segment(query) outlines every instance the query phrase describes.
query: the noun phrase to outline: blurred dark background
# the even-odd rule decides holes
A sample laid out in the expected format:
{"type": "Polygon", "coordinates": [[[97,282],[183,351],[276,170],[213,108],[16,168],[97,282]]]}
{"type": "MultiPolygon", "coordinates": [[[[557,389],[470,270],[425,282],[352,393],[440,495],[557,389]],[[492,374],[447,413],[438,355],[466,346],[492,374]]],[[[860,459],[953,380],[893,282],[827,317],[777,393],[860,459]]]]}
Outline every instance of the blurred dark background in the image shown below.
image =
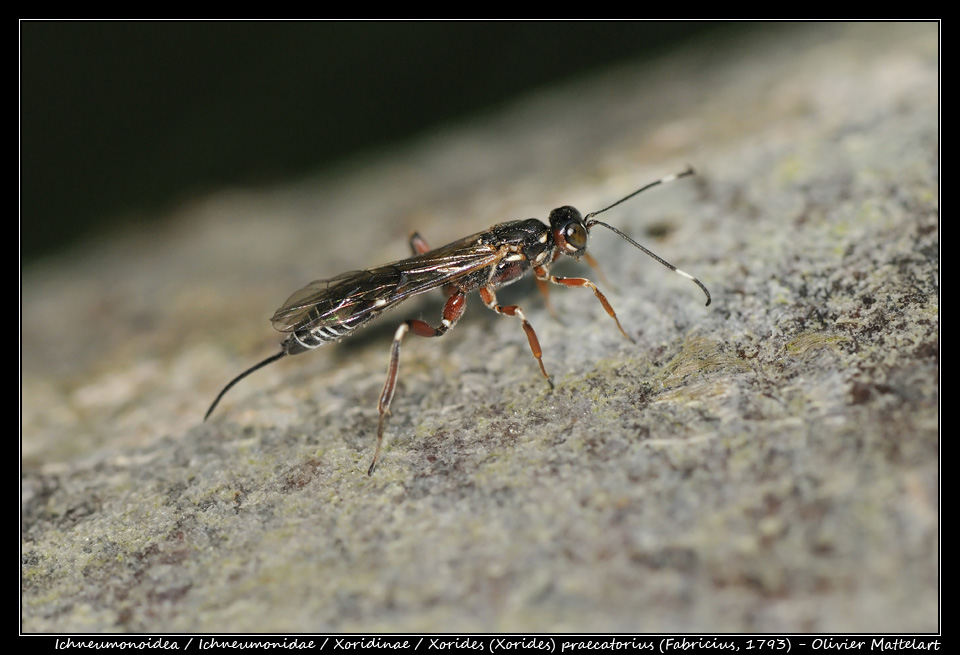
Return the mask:
{"type": "Polygon", "coordinates": [[[20,22],[20,186],[21,264],[128,221],[158,216],[184,200],[221,186],[269,184],[324,169],[346,156],[393,147],[440,123],[486,112],[516,96],[621,60],[651,57],[710,32],[744,29],[743,24],[678,22],[421,23],[417,22],[328,23],[242,22],[20,22]]]}

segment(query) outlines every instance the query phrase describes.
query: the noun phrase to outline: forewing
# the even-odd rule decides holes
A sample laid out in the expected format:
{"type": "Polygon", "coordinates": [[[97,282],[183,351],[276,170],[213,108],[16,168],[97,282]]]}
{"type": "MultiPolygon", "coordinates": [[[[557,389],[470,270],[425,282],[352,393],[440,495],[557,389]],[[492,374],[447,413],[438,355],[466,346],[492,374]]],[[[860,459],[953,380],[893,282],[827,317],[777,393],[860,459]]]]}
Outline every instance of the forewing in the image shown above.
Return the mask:
{"type": "Polygon", "coordinates": [[[428,252],[390,265],[401,273],[401,279],[398,284],[398,291],[405,297],[421,293],[451,283],[455,283],[460,277],[491,265],[499,259],[499,250],[492,246],[482,244],[480,238],[486,233],[479,233],[465,238],[428,252]]]}
{"type": "Polygon", "coordinates": [[[358,320],[382,299],[381,307],[385,305],[395,290],[400,277],[398,272],[387,267],[382,267],[374,270],[364,271],[351,271],[329,279],[315,281],[291,295],[275,313],[271,320],[275,329],[282,332],[290,332],[299,329],[341,324],[358,320]]]}
{"type": "Polygon", "coordinates": [[[478,245],[479,235],[474,235],[421,255],[365,271],[351,271],[329,279],[315,281],[291,295],[271,319],[274,328],[283,332],[315,327],[345,325],[355,328],[405,299],[455,281],[457,277],[490,265],[496,261],[499,252],[493,247],[478,245]]]}

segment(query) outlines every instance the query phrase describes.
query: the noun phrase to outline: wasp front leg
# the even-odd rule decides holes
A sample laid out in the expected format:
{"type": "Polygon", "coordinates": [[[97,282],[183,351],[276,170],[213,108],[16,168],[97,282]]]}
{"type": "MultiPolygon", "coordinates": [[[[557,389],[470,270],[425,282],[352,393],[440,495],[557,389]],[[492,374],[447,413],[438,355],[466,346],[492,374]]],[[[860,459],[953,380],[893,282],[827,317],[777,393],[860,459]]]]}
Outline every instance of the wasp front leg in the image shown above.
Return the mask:
{"type": "MultiPolygon", "coordinates": [[[[553,318],[559,320],[559,315],[553,306],[550,298],[548,282],[560,283],[554,280],[544,271],[538,271],[535,279],[538,289],[544,298],[544,302],[548,311],[553,318]]],[[[606,277],[595,258],[588,253],[582,255],[587,262],[596,272],[602,283],[609,284],[609,280],[606,277]]],[[[598,297],[605,299],[602,293],[598,297]]],[[[586,281],[581,278],[572,278],[574,279],[586,281]]],[[[599,294],[600,292],[594,287],[595,292],[599,294]]],[[[605,306],[609,306],[608,302],[605,306]]],[[[420,235],[413,235],[418,237],[420,235]]]]}
{"type": "Polygon", "coordinates": [[[514,316],[518,318],[522,321],[522,326],[527,336],[530,348],[534,356],[537,360],[542,373],[552,390],[554,387],[553,382],[545,369],[542,359],[542,350],[537,336],[532,326],[527,320],[520,307],[516,305],[502,306],[497,303],[496,295],[493,287],[487,286],[479,289],[479,294],[486,306],[499,314],[509,316],[514,316]]]}
{"type": "Polygon", "coordinates": [[[550,298],[550,288],[546,280],[535,278],[535,281],[539,291],[542,295],[545,306],[552,318],[559,321],[560,317],[554,307],[550,298]]]}
{"type": "Polygon", "coordinates": [[[537,279],[551,282],[558,285],[570,287],[585,287],[590,288],[605,310],[608,314],[615,322],[618,328],[627,339],[635,343],[634,339],[623,329],[612,306],[604,295],[593,282],[585,278],[569,278],[550,275],[543,267],[535,267],[534,271],[537,279]]]}
{"type": "Polygon", "coordinates": [[[400,351],[402,340],[408,331],[423,337],[440,337],[455,325],[465,312],[466,304],[466,296],[462,291],[455,289],[449,297],[444,306],[443,315],[441,326],[436,328],[421,320],[416,319],[407,321],[400,325],[396,331],[392,345],[386,380],[378,403],[379,417],[376,448],[374,456],[368,471],[368,476],[374,472],[380,455],[387,418],[390,414],[390,408],[394,395],[398,376],[400,351]]]}

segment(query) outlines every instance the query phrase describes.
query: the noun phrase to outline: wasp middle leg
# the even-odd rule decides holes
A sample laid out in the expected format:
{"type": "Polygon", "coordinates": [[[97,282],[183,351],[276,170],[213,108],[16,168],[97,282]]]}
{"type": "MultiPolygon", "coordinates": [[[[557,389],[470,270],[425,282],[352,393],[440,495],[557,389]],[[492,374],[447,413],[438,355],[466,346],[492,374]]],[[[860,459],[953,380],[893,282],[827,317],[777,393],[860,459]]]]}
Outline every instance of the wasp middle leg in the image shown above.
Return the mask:
{"type": "Polygon", "coordinates": [[[387,418],[390,414],[390,408],[394,395],[398,376],[401,342],[408,331],[423,337],[440,337],[455,325],[465,312],[466,304],[466,296],[461,290],[451,287],[450,294],[444,306],[441,326],[435,328],[424,321],[417,319],[409,320],[401,324],[396,331],[391,349],[391,354],[385,383],[378,403],[379,417],[376,448],[372,462],[368,470],[369,477],[376,468],[382,445],[387,418]]]}
{"type": "Polygon", "coordinates": [[[516,305],[502,306],[497,303],[496,295],[494,289],[489,286],[479,288],[479,294],[486,306],[501,315],[514,316],[518,318],[522,321],[522,326],[527,336],[530,348],[534,356],[537,360],[542,373],[552,390],[554,387],[554,383],[546,371],[542,359],[542,350],[537,336],[532,326],[527,320],[520,307],[516,305]]]}

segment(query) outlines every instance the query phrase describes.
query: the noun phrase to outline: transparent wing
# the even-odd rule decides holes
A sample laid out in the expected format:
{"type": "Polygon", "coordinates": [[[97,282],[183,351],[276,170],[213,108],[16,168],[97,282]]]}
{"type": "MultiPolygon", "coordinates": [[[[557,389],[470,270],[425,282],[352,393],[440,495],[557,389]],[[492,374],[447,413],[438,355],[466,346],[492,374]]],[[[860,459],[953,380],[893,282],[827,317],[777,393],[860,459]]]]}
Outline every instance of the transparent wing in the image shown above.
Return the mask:
{"type": "Polygon", "coordinates": [[[497,261],[499,253],[496,248],[480,244],[478,234],[414,257],[368,270],[351,271],[326,280],[317,280],[292,294],[271,319],[274,328],[282,332],[291,332],[299,329],[341,325],[355,328],[409,297],[443,286],[461,276],[491,265],[497,261]]]}
{"type": "Polygon", "coordinates": [[[382,299],[382,307],[395,289],[399,275],[385,267],[371,271],[351,271],[330,279],[315,281],[291,295],[271,319],[274,328],[282,332],[291,332],[299,329],[355,322],[362,317],[364,308],[369,312],[382,299]]]}

